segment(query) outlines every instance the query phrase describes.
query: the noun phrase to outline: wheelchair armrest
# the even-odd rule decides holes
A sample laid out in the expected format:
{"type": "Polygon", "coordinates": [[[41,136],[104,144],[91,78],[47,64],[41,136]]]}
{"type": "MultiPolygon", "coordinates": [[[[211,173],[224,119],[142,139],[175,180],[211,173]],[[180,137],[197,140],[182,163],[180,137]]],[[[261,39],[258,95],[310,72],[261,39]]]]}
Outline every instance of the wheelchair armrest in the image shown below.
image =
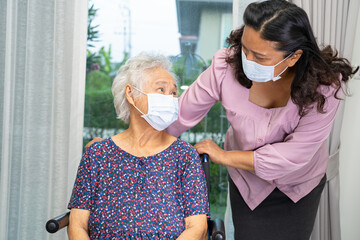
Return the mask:
{"type": "Polygon", "coordinates": [[[209,223],[209,233],[211,234],[212,240],[225,240],[225,229],[223,220],[219,219],[214,219],[216,220],[210,220],[209,223]]]}
{"type": "Polygon", "coordinates": [[[47,221],[46,226],[46,230],[50,233],[54,233],[61,229],[65,227],[69,224],[69,218],[70,212],[68,212],[54,218],[47,221]]]}

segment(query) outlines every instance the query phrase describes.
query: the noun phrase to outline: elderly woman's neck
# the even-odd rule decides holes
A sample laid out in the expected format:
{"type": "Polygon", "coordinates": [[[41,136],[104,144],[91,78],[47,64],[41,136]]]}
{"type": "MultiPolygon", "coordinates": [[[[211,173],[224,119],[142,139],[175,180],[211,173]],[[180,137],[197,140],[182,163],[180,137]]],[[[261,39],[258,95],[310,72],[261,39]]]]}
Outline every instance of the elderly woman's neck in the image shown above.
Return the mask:
{"type": "Polygon", "coordinates": [[[112,137],[115,143],[124,150],[136,156],[148,156],[153,155],[160,152],[164,150],[172,144],[176,139],[175,137],[169,134],[164,131],[157,131],[149,126],[134,125],[130,124],[129,128],[113,137],[112,137]]]}
{"type": "Polygon", "coordinates": [[[135,144],[139,144],[140,147],[143,147],[147,145],[161,145],[168,137],[166,132],[162,131],[158,131],[154,129],[151,127],[140,128],[138,127],[134,127],[130,125],[128,131],[129,136],[131,140],[135,144]]]}

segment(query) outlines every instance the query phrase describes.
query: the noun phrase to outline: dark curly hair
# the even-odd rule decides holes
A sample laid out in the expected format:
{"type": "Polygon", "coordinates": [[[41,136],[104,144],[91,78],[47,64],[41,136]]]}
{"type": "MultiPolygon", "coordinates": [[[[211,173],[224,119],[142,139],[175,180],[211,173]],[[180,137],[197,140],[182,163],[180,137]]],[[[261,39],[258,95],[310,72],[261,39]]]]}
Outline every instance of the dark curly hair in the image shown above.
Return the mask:
{"type": "Polygon", "coordinates": [[[324,113],[325,96],[318,91],[319,86],[324,85],[328,86],[332,85],[336,88],[335,97],[339,99],[336,95],[342,86],[342,82],[347,82],[351,76],[357,72],[359,67],[354,70],[347,59],[338,57],[338,52],[333,50],[331,46],[327,46],[320,50],[315,38],[307,15],[305,11],[296,5],[283,0],[271,0],[262,2],[255,2],[248,5],[243,16],[244,26],[236,30],[232,31],[227,39],[227,42],[234,53],[228,56],[226,60],[235,70],[235,75],[240,84],[247,88],[251,88],[253,82],[247,78],[243,72],[241,56],[242,47],[241,40],[245,26],[249,26],[257,31],[260,31],[260,35],[263,39],[275,42],[277,50],[284,52],[284,58],[300,48],[303,52],[297,63],[292,68],[296,73],[291,86],[291,99],[298,107],[300,115],[304,115],[311,107],[312,103],[317,103],[317,112],[324,113]],[[338,78],[340,73],[343,79],[338,78]]]}

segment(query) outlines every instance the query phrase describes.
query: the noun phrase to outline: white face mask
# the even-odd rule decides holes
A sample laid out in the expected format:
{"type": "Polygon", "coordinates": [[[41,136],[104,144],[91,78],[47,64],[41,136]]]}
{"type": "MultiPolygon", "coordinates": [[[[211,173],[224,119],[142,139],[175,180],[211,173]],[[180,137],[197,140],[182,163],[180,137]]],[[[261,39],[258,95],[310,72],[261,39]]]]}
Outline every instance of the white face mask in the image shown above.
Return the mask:
{"type": "Polygon", "coordinates": [[[258,82],[266,82],[271,80],[274,81],[278,80],[282,77],[280,75],[285,72],[288,67],[287,67],[279,74],[275,78],[274,74],[274,71],[275,67],[292,55],[293,54],[291,54],[281,61],[275,65],[271,66],[265,66],[257,63],[253,61],[247,60],[246,56],[243,50],[242,51],[242,64],[243,70],[247,78],[253,81],[258,82]]]}
{"type": "Polygon", "coordinates": [[[143,114],[142,116],[155,130],[161,131],[167,128],[172,123],[177,120],[178,116],[178,98],[173,97],[172,95],[168,95],[151,93],[146,94],[139,89],[133,88],[146,95],[147,95],[148,101],[148,112],[149,113],[145,114],[141,111],[134,105],[134,106],[139,112],[143,114]]]}

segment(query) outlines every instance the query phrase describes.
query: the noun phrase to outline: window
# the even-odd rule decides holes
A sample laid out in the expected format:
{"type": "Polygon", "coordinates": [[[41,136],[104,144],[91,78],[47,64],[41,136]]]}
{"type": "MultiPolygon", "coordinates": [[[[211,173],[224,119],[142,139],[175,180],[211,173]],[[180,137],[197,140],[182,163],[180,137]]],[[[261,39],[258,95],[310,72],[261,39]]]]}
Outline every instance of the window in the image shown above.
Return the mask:
{"type": "MultiPolygon", "coordinates": [[[[181,80],[181,87],[179,94],[196,79],[198,75],[210,65],[212,57],[217,50],[226,46],[226,39],[232,28],[232,0],[200,0],[196,1],[180,0],[139,0],[135,1],[125,0],[112,1],[90,0],[89,4],[88,51],[84,128],[84,140],[85,144],[94,137],[108,138],[127,128],[127,125],[117,120],[112,101],[111,87],[112,81],[118,69],[130,56],[135,55],[143,51],[158,51],[168,56],[173,60],[174,70],[181,80]]],[[[225,112],[220,103],[216,103],[205,118],[196,126],[179,137],[193,144],[210,137],[223,148],[225,133],[228,127],[225,112]]],[[[225,167],[217,164],[211,164],[211,188],[210,201],[212,218],[224,218],[227,190],[227,171],[225,167]]]]}

